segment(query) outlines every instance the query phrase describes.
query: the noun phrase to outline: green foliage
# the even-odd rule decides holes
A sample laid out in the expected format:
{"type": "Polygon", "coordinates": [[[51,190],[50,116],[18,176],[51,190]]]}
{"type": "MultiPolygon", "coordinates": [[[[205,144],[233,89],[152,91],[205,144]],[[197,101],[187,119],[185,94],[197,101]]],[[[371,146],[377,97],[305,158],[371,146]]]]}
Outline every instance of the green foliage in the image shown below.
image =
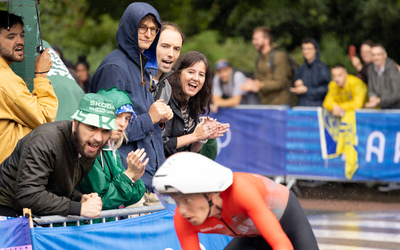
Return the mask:
{"type": "Polygon", "coordinates": [[[86,54],[88,62],[91,66],[90,71],[93,74],[103,58],[116,47],[115,35],[118,27],[118,21],[114,20],[107,13],[100,16],[95,20],[85,15],[89,6],[85,0],[75,1],[72,5],[70,0],[58,0],[56,1],[41,1],[41,18],[43,38],[51,44],[59,46],[62,50],[65,58],[75,63],[79,54],[86,54]]]}
{"type": "Polygon", "coordinates": [[[343,64],[347,69],[350,74],[356,75],[357,73],[356,69],[352,66],[350,59],[347,53],[347,50],[341,46],[340,41],[335,35],[331,34],[326,34],[322,37],[321,44],[321,61],[328,65],[329,69],[330,68],[336,64],[339,63],[343,64]]]}
{"type": "Polygon", "coordinates": [[[228,38],[221,43],[217,42],[223,38],[220,36],[218,31],[205,31],[188,39],[183,46],[182,53],[194,50],[203,52],[207,57],[212,65],[219,59],[223,58],[228,60],[231,64],[233,66],[246,71],[254,71],[254,64],[257,53],[253,46],[250,42],[245,42],[243,38],[239,37],[235,38],[228,38]]]}
{"type": "MultiPolygon", "coordinates": [[[[256,52],[250,42],[254,27],[263,25],[273,27],[274,42],[290,52],[297,61],[303,63],[300,47],[300,40],[307,36],[313,37],[322,44],[322,59],[330,66],[338,62],[345,64],[351,72],[352,68],[347,57],[347,49],[350,44],[358,46],[366,39],[371,39],[376,42],[382,43],[386,48],[390,57],[400,62],[400,50],[397,50],[398,38],[396,31],[400,20],[400,0],[385,1],[379,0],[262,0],[255,1],[234,0],[148,0],[147,2],[159,11],[161,19],[177,23],[188,38],[183,50],[202,50],[210,59],[211,63],[220,58],[226,58],[231,61],[234,66],[250,71],[254,66],[254,60],[256,52]]],[[[116,47],[115,35],[119,20],[127,6],[133,2],[129,0],[121,0],[117,2],[108,0],[62,0],[50,1],[40,1],[43,37],[52,44],[57,44],[62,48],[66,58],[75,63],[78,55],[83,53],[87,54],[93,72],[104,56],[116,47]]],[[[1,2],[0,9],[6,9],[6,3],[1,2]]]]}

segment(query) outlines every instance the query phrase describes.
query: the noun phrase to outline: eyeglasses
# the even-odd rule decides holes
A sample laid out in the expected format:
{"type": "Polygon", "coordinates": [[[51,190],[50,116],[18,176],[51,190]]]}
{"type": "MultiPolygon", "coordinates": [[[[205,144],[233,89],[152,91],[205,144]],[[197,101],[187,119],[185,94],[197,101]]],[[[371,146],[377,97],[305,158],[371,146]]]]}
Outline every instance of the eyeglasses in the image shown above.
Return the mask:
{"type": "Polygon", "coordinates": [[[141,26],[139,27],[139,31],[141,34],[145,34],[150,28],[151,35],[155,35],[159,33],[158,32],[161,30],[157,27],[153,27],[141,26]]]}

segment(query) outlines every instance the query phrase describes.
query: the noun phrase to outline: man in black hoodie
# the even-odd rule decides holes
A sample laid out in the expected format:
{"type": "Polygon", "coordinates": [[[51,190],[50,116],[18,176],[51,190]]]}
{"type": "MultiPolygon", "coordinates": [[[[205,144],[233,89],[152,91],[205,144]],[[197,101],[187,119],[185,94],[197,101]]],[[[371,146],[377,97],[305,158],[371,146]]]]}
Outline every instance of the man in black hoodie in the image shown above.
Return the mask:
{"type": "Polygon", "coordinates": [[[306,106],[315,107],[322,106],[325,97],[328,90],[328,84],[330,81],[330,75],[329,68],[325,64],[320,61],[320,56],[319,45],[314,39],[310,38],[304,38],[302,41],[302,52],[305,60],[305,64],[300,67],[297,72],[295,78],[294,87],[290,88],[290,91],[298,96],[298,101],[297,106],[306,106]]]}

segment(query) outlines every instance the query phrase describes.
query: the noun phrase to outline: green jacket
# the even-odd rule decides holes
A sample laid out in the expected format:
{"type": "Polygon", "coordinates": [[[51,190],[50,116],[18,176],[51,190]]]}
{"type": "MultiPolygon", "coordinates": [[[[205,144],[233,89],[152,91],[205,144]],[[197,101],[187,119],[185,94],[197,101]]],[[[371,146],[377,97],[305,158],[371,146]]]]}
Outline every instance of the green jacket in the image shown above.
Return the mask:
{"type": "Polygon", "coordinates": [[[81,184],[76,187],[83,194],[89,194],[95,191],[101,197],[103,204],[103,210],[116,209],[121,205],[128,206],[137,203],[143,196],[145,192],[145,185],[141,179],[134,183],[128,176],[124,174],[124,170],[118,150],[113,151],[107,146],[98,157],[95,162],[93,167],[86,178],[85,178],[81,184]]]}
{"type": "Polygon", "coordinates": [[[217,155],[218,149],[217,140],[215,139],[209,139],[207,143],[203,145],[199,153],[213,160],[215,160],[215,159],[217,155]]]}
{"type": "Polygon", "coordinates": [[[260,54],[256,64],[254,75],[256,79],[262,82],[261,95],[261,104],[272,105],[279,105],[290,104],[291,100],[291,94],[289,90],[291,86],[292,76],[290,64],[286,55],[285,52],[279,50],[275,53],[273,62],[273,66],[274,70],[271,73],[270,58],[271,52],[278,48],[274,44],[271,51],[264,55],[260,54]]]}

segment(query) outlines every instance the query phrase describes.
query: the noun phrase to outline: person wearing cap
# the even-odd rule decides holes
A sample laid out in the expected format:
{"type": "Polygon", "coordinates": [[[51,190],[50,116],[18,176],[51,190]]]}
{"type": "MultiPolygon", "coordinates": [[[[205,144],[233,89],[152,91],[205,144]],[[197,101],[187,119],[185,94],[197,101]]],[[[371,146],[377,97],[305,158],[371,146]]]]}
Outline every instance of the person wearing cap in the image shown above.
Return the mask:
{"type": "Polygon", "coordinates": [[[219,59],[215,64],[216,75],[213,78],[213,95],[212,100],[213,104],[211,109],[213,113],[217,113],[219,107],[234,107],[240,104],[259,104],[259,97],[252,92],[245,92],[241,90],[241,86],[246,82],[247,78],[244,73],[239,70],[232,67],[231,66],[228,61],[224,59],[219,59]]]}
{"type": "Polygon", "coordinates": [[[201,155],[189,152],[183,152],[170,157],[156,173],[153,179],[153,188],[167,209],[175,209],[174,216],[175,229],[183,250],[200,250],[198,233],[207,233],[228,235],[235,238],[223,249],[227,250],[258,249],[288,250],[297,249],[317,250],[318,246],[310,224],[296,196],[288,188],[265,177],[257,174],[233,172],[229,169],[201,155]]]}
{"type": "Polygon", "coordinates": [[[33,88],[32,92],[28,89],[27,85],[22,78],[13,72],[11,65],[23,61],[25,57],[24,45],[25,43],[24,32],[24,24],[21,17],[5,11],[0,11],[0,113],[0,163],[4,161],[13,151],[19,140],[36,128],[42,124],[49,122],[53,122],[56,118],[58,107],[58,100],[47,74],[51,68],[52,64],[48,48],[42,53],[36,56],[34,69],[33,88]]]}
{"type": "Polygon", "coordinates": [[[42,125],[37,128],[20,140],[12,154],[0,165],[0,215],[14,217],[22,213],[22,208],[31,208],[33,215],[75,215],[93,218],[99,217],[102,207],[101,198],[95,193],[81,195],[83,194],[74,189],[90,171],[101,150],[111,136],[111,130],[116,130],[116,111],[115,104],[110,98],[96,94],[85,94],[82,99],[78,109],[72,116],[73,121],[59,121],[42,125]]]}
{"type": "MultiPolygon", "coordinates": [[[[102,149],[100,154],[97,158],[92,169],[82,183],[77,186],[77,189],[84,194],[97,193],[102,200],[103,206],[103,210],[115,209],[121,206],[128,206],[134,204],[140,200],[144,194],[146,189],[144,183],[140,178],[144,173],[146,164],[148,163],[148,158],[143,162],[145,155],[144,149],[138,149],[134,152],[129,153],[127,159],[128,167],[126,171],[123,167],[120,155],[117,149],[122,143],[125,138],[126,140],[125,130],[128,125],[136,116],[131,99],[127,93],[114,87],[107,91],[103,89],[96,93],[111,98],[115,103],[117,108],[116,115],[116,125],[118,130],[112,131],[111,136],[106,146],[102,149]]],[[[109,218],[111,221],[115,218],[109,218]]]]}

